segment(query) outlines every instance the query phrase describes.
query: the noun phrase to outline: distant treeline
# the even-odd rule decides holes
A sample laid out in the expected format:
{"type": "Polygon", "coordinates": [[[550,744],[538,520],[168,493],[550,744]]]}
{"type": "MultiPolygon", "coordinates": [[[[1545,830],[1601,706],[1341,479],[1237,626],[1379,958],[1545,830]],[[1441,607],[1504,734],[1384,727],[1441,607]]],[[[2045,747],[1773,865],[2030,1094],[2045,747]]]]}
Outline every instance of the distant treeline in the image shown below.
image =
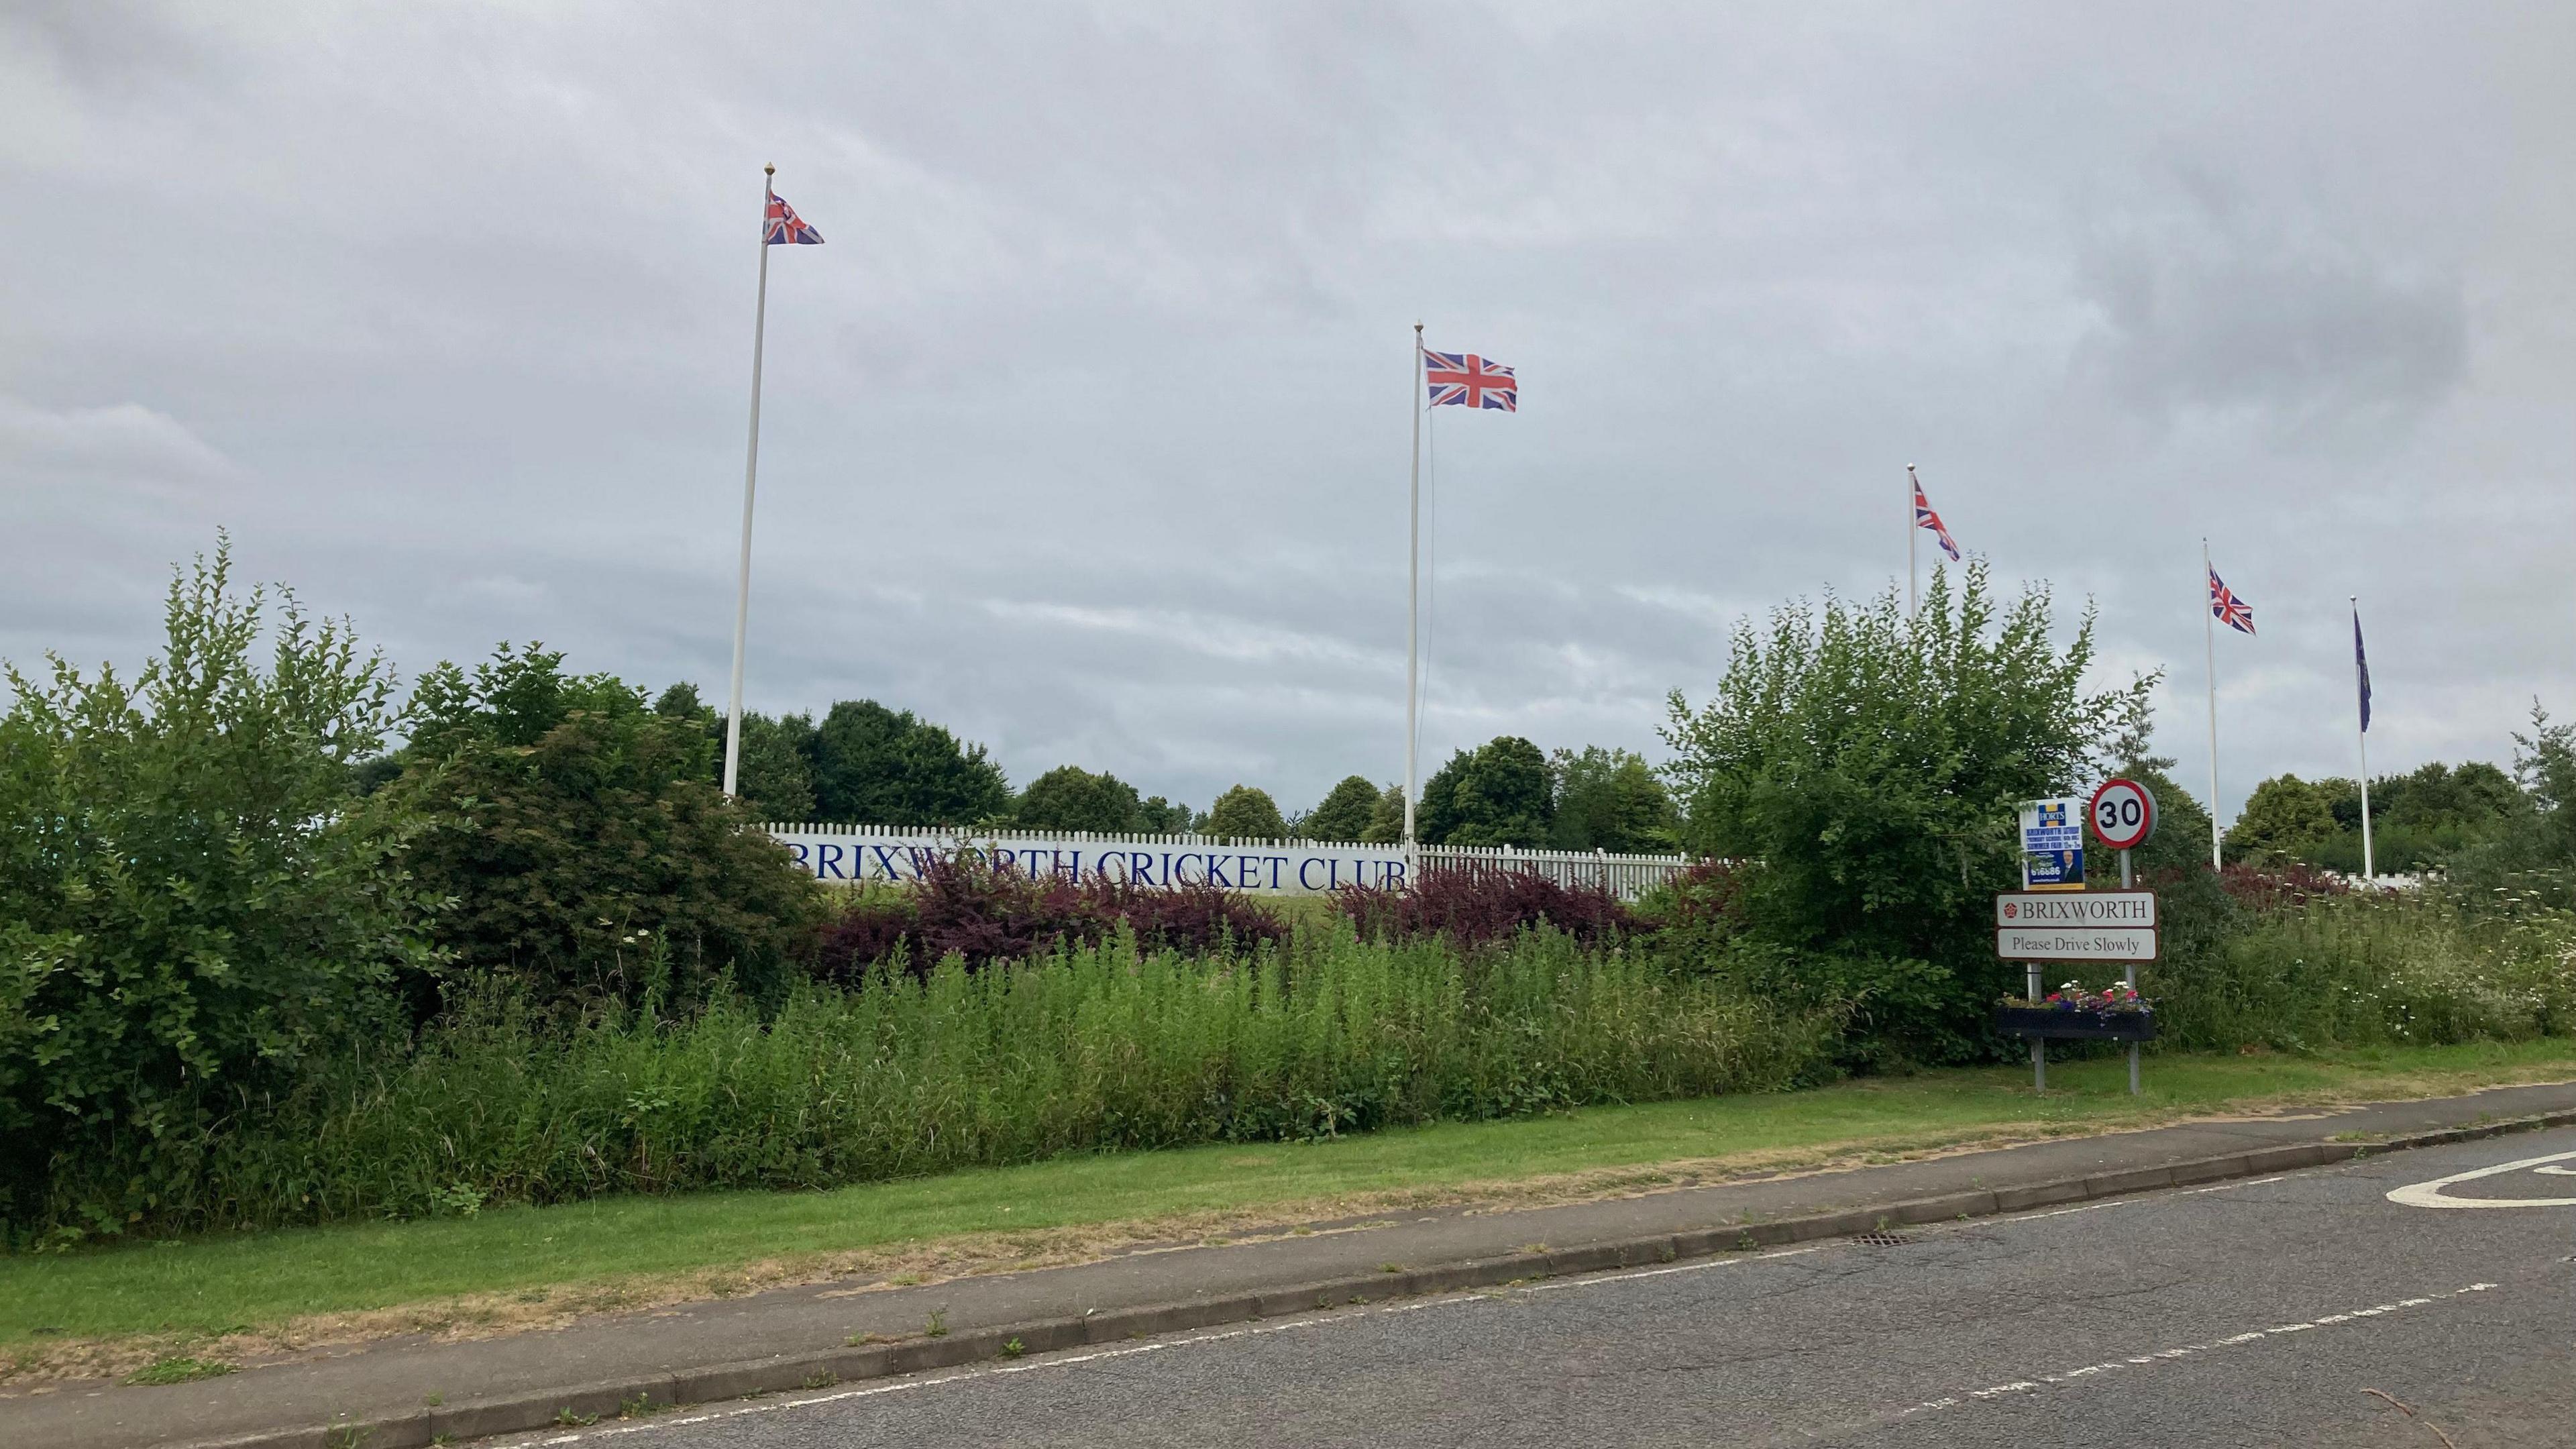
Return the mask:
{"type": "MultiPolygon", "coordinates": [[[[1265,788],[1237,783],[1202,810],[1140,789],[1110,773],[1060,764],[1016,791],[983,745],[962,741],[945,727],[871,700],[844,700],[820,714],[744,715],[738,794],[759,813],[776,821],[895,825],[948,825],[1127,833],[1201,832],[1228,836],[1392,843],[1403,838],[1402,787],[1350,774],[1306,810],[1290,812],[1265,788]]],[[[1502,735],[1480,747],[1458,751],[1424,783],[1415,832],[1426,843],[1630,852],[1675,850],[1681,843],[1681,814],[1662,779],[1634,752],[1595,746],[1546,754],[1525,738],[1502,735]]],[[[662,691],[654,712],[722,739],[724,717],[685,682],[662,691]]]]}
{"type": "MultiPolygon", "coordinates": [[[[2531,841],[2534,832],[2565,831],[2570,818],[2555,807],[2576,799],[2576,751],[2571,748],[2571,729],[2535,712],[2531,733],[2515,735],[2518,747],[2514,773],[2484,762],[2426,764],[2413,772],[2372,778],[2368,794],[2373,864],[2378,872],[2411,874],[2450,869],[2501,853],[2551,855],[2551,842],[2531,841]]],[[[2295,861],[2350,874],[2361,871],[2363,792],[2355,779],[2334,777],[2308,781],[2292,773],[2261,781],[2223,841],[2228,861],[2261,864],[2295,861]]]]}

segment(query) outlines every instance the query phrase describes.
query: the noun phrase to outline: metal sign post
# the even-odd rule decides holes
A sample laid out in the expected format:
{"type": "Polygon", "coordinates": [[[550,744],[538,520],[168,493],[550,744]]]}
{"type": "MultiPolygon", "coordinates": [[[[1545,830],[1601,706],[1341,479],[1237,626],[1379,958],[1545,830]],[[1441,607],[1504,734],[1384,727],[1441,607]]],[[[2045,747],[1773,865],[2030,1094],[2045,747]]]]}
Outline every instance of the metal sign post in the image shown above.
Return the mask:
{"type": "Polygon", "coordinates": [[[2141,1094],[2141,1041],[2155,1030],[2151,1015],[2042,1007],[2044,962],[2119,962],[2128,992],[2136,994],[2139,962],[2157,960],[2160,946],[2157,903],[2154,893],[2137,890],[2132,851],[2152,834],[2157,810],[2151,793],[2136,781],[2113,779],[2085,797],[2025,803],[2019,815],[2024,891],[1996,896],[1997,956],[2025,964],[2029,1007],[2000,1006],[1996,1025],[2030,1040],[2035,1092],[2046,1091],[2046,1040],[2050,1037],[2127,1039],[2130,1094],[2141,1094]],[[2086,890],[2083,869],[2083,838],[2087,824],[2103,844],[2119,852],[2119,890],[2086,890]]]}
{"type": "MultiPolygon", "coordinates": [[[[2034,1073],[2035,1094],[2045,1094],[2046,1049],[2044,1037],[2033,1036],[2030,1043],[2034,1073]]],[[[2042,999],[2042,967],[2037,961],[2027,962],[2028,998],[2035,1003],[2042,999]]]]}

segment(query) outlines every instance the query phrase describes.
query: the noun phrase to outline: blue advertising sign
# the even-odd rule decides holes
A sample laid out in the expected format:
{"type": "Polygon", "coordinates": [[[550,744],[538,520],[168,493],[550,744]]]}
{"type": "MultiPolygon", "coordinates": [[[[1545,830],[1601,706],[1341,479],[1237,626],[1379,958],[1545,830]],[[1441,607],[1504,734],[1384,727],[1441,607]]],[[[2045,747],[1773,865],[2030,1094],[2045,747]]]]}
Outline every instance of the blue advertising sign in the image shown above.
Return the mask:
{"type": "Polygon", "coordinates": [[[2019,820],[2023,886],[2029,890],[2082,890],[2084,886],[2084,841],[2085,803],[2079,796],[2031,801],[2021,807],[2019,820]]]}

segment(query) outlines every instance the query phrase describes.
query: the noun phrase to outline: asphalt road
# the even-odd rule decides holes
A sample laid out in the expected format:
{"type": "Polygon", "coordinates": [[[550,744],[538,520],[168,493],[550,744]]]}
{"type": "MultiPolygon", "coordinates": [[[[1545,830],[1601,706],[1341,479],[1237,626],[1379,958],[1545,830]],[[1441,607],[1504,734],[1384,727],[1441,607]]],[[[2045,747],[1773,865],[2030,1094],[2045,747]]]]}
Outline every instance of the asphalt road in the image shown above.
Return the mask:
{"type": "Polygon", "coordinates": [[[2576,1446],[2576,1174],[2576,1128],[2392,1155],[2288,1176],[1907,1232],[1895,1243],[1846,1242],[1340,1312],[634,1421],[534,1439],[633,1449],[816,1449],[874,1445],[1448,1445],[2155,1446],[2542,1446],[2576,1446]],[[2480,1209],[2389,1201],[2392,1189],[2557,1153],[2561,1158],[2435,1188],[2434,1199],[2566,1199],[2558,1204],[2480,1209]]]}

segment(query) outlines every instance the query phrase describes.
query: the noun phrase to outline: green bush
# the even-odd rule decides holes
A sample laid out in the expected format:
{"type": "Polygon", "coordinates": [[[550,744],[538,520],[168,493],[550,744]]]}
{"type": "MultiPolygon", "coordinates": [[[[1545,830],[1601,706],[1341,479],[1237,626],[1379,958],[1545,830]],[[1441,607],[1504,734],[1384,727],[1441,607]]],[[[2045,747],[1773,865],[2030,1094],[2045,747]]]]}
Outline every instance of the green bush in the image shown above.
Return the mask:
{"type": "Polygon", "coordinates": [[[558,653],[532,646],[502,649],[470,676],[446,664],[425,677],[415,696],[416,727],[402,778],[382,794],[425,824],[405,860],[419,886],[447,899],[438,930],[457,972],[515,977],[530,996],[553,1009],[573,1009],[602,995],[630,1001],[652,986],[681,1001],[701,999],[727,974],[758,999],[775,1000],[795,974],[794,952],[820,922],[821,891],[779,844],[748,828],[755,812],[725,798],[705,777],[711,741],[687,722],[645,709],[640,694],[609,676],[566,676],[558,653]],[[647,939],[659,943],[668,979],[646,979],[647,939]]]}
{"type": "Polygon", "coordinates": [[[267,668],[254,659],[269,600],[230,592],[228,543],[170,586],[165,649],[128,683],[109,669],[87,679],[58,658],[41,681],[8,670],[13,702],[0,729],[0,955],[0,1216],[19,1224],[40,1213],[62,1230],[116,1232],[129,1218],[158,1216],[188,1191],[207,1129],[231,1093],[275,1088],[374,1017],[380,989],[398,970],[428,967],[422,894],[396,864],[408,826],[384,798],[356,794],[354,765],[378,751],[392,722],[392,676],[377,657],[361,657],[346,623],[313,622],[282,589],[267,668]],[[118,1164],[71,1196],[48,1195],[45,1183],[57,1158],[118,1164]]]}
{"type": "Polygon", "coordinates": [[[161,1214],[167,1225],[203,1227],[441,1213],[449,1203],[557,1202],[609,1192],[731,1187],[813,1188],[1084,1151],[1323,1136],[1400,1124],[1785,1087],[1824,1073],[1833,1020],[1769,1008],[1714,981],[1682,978],[1641,957],[1587,950],[1545,931],[1469,961],[1435,941],[1370,945],[1338,923],[1302,931],[1286,950],[1204,960],[1137,952],[1131,938],[975,973],[953,959],[922,977],[892,966],[869,973],[856,990],[803,989],[768,1019],[734,996],[677,1021],[631,1010],[556,1028],[503,995],[480,1000],[403,1052],[342,1056],[242,1115],[196,1197],[161,1214]]]}
{"type": "Polygon", "coordinates": [[[1743,900],[1747,930],[1816,963],[1866,963],[1883,1009],[1856,1020],[1889,1056],[1955,1060],[1993,1049],[1987,1008],[2018,981],[1993,955],[1991,895],[2018,883],[2013,811],[2021,800],[2070,792],[2115,758],[2103,742],[2140,735],[2154,678],[2095,693],[2083,685],[2095,651],[2089,612],[2065,648],[2052,644],[2050,596],[2036,587],[1999,612],[1982,564],[1971,564],[1956,598],[1940,569],[1911,620],[1891,590],[1864,608],[1829,599],[1820,611],[1798,604],[1775,611],[1766,631],[1740,628],[1717,696],[1696,713],[1676,691],[1665,736],[1677,756],[1668,771],[1689,803],[1688,842],[1697,853],[1747,861],[1743,900]]]}

